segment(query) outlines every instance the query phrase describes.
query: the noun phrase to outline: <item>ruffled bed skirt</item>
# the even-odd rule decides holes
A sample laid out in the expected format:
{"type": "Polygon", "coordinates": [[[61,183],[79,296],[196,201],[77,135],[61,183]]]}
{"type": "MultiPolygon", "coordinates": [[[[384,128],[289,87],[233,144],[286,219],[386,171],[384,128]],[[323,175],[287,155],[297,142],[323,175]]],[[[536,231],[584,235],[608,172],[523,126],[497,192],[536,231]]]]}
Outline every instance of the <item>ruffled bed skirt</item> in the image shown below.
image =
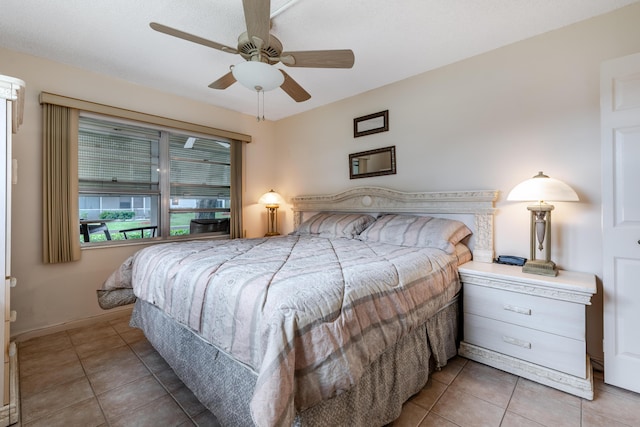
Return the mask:
{"type": "MultiPolygon", "coordinates": [[[[370,365],[356,386],[345,392],[310,408],[298,408],[294,426],[330,426],[343,425],[368,427],[387,424],[399,416],[404,402],[424,387],[431,371],[446,365],[446,361],[457,354],[458,322],[458,302],[457,297],[424,324],[407,335],[370,365]]],[[[225,354],[203,340],[191,331],[168,317],[153,305],[138,299],[132,312],[131,326],[141,328],[150,342],[201,402],[215,414],[222,426],[249,426],[254,425],[249,408],[249,404],[258,375],[249,368],[238,363],[225,354]]]]}

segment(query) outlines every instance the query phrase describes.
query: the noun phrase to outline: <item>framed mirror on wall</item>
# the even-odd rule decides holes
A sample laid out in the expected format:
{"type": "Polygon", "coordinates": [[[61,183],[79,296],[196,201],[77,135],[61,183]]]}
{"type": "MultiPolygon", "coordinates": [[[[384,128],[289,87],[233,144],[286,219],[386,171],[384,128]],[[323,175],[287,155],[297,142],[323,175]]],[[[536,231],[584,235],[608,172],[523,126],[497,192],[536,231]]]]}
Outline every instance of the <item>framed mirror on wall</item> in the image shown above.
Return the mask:
{"type": "Polygon", "coordinates": [[[349,163],[350,179],[370,177],[385,175],[396,174],[396,163],[395,146],[391,146],[382,148],[349,154],[349,163]]]}

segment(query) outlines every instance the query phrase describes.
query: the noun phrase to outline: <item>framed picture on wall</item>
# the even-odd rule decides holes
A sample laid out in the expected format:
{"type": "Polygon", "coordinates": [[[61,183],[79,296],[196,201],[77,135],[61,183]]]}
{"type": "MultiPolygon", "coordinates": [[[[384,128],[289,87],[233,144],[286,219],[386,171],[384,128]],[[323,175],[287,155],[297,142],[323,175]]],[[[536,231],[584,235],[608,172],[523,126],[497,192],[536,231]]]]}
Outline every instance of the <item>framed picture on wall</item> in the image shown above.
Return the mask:
{"type": "Polygon", "coordinates": [[[389,129],[389,124],[388,109],[380,112],[360,117],[354,119],[354,138],[367,135],[388,131],[389,129]]]}

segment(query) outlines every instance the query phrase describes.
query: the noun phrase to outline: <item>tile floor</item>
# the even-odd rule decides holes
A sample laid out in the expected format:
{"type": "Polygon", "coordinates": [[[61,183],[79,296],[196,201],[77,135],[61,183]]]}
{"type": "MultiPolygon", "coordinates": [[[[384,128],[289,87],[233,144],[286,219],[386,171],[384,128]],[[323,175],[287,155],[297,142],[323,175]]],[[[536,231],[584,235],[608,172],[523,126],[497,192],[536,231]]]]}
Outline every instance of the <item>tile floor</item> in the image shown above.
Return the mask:
{"type": "MultiPolygon", "coordinates": [[[[18,345],[21,404],[21,425],[25,427],[46,426],[219,426],[217,419],[200,404],[138,330],[128,327],[128,314],[117,319],[87,327],[69,330],[25,341],[18,345]]],[[[399,419],[392,423],[393,427],[458,426],[547,426],[551,427],[562,426],[640,426],[640,395],[603,384],[602,375],[597,375],[595,400],[588,401],[462,358],[455,358],[443,370],[435,373],[422,391],[407,402],[399,419]]]]}

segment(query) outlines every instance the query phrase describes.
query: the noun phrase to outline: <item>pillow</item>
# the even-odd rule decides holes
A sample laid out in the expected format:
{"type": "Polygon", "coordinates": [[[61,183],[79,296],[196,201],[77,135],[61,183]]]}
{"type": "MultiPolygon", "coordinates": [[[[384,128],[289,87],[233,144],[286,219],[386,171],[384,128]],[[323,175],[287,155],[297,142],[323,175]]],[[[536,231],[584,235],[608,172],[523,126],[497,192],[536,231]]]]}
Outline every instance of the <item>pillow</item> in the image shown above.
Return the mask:
{"type": "Polygon", "coordinates": [[[291,234],[296,235],[319,235],[320,237],[335,238],[345,237],[352,239],[375,221],[375,217],[367,214],[329,213],[324,212],[317,214],[305,221],[291,234]]]}
{"type": "Polygon", "coordinates": [[[389,214],[381,217],[359,235],[358,239],[369,242],[378,242],[404,246],[427,247],[438,248],[452,255],[455,251],[455,245],[472,233],[463,222],[455,220],[425,216],[401,215],[389,214]]]}

